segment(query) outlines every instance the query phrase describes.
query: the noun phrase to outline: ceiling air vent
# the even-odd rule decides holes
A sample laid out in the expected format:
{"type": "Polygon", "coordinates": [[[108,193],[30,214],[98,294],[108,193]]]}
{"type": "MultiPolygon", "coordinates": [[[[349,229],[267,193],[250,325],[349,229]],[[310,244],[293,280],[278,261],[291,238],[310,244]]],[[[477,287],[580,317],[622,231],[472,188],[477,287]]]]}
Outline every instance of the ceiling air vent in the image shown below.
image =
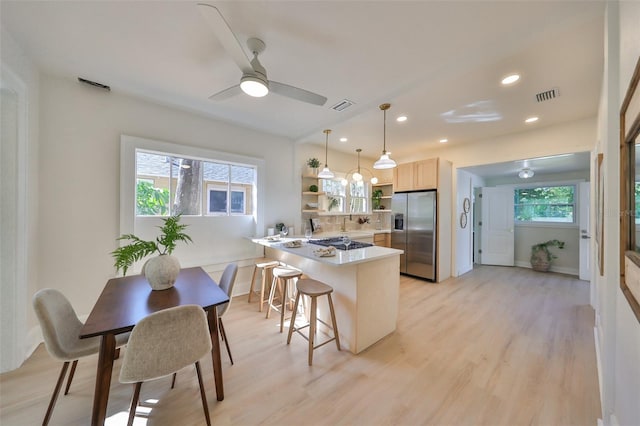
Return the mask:
{"type": "Polygon", "coordinates": [[[555,98],[559,96],[560,95],[559,90],[558,88],[553,88],[553,89],[542,92],[536,94],[536,98],[537,102],[541,102],[550,100],[555,98]]]}
{"type": "Polygon", "coordinates": [[[78,77],[78,81],[85,84],[101,89],[108,91],[110,91],[111,90],[109,86],[93,81],[78,77]]]}
{"type": "Polygon", "coordinates": [[[354,102],[347,99],[343,99],[343,100],[339,102],[331,107],[334,110],[338,111],[342,111],[348,108],[354,104],[354,102]]]}

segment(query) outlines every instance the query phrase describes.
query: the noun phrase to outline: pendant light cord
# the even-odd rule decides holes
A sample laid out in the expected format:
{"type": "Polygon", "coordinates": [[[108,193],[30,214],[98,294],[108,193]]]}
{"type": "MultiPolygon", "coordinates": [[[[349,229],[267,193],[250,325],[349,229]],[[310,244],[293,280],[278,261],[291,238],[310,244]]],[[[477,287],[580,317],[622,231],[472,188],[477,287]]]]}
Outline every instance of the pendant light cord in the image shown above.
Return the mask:
{"type": "Polygon", "coordinates": [[[329,166],[327,164],[328,154],[328,136],[331,131],[330,129],[323,130],[326,135],[325,146],[325,168],[329,166]]]}

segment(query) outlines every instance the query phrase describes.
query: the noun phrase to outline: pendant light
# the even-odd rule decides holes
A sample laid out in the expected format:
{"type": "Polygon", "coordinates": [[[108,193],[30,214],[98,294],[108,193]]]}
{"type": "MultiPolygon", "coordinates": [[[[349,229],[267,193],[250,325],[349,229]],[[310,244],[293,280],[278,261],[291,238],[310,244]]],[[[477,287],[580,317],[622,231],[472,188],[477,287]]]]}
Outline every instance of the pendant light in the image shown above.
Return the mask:
{"type": "Polygon", "coordinates": [[[396,162],[390,158],[386,150],[386,111],[392,106],[388,103],[380,104],[379,108],[383,111],[384,116],[383,139],[383,149],[382,154],[379,160],[374,163],[373,168],[376,169],[388,169],[393,168],[397,166],[396,162]]]}
{"type": "Polygon", "coordinates": [[[357,182],[362,181],[363,177],[361,173],[360,172],[360,152],[363,150],[359,148],[357,150],[356,148],[357,156],[357,171],[353,173],[352,178],[353,180],[357,182]]]}
{"type": "Polygon", "coordinates": [[[331,131],[330,129],[327,129],[323,131],[326,135],[325,148],[325,165],[322,171],[318,174],[318,178],[327,179],[331,179],[335,177],[334,173],[329,169],[327,164],[328,150],[328,136],[331,131]]]}
{"type": "MultiPolygon", "coordinates": [[[[370,180],[371,184],[377,184],[378,180],[369,169],[365,168],[361,168],[360,163],[360,154],[362,150],[361,148],[356,149],[357,155],[357,168],[352,170],[347,173],[347,177],[348,179],[350,175],[350,179],[355,182],[359,182],[363,181],[364,177],[362,173],[364,170],[372,176],[370,180]]],[[[345,187],[348,182],[346,178],[344,180],[343,184],[345,187]]]]}

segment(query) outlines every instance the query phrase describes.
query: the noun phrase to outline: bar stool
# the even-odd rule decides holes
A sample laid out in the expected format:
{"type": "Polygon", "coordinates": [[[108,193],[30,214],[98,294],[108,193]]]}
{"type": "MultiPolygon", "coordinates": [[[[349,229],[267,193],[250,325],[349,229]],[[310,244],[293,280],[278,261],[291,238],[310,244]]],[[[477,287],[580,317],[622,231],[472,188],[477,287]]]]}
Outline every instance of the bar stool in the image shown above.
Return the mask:
{"type": "Polygon", "coordinates": [[[303,279],[299,279],[296,284],[297,290],[287,342],[289,345],[293,331],[295,331],[309,341],[308,365],[312,366],[313,350],[322,346],[325,344],[335,340],[337,348],[340,352],[339,336],[331,294],[334,291],[332,287],[314,279],[307,278],[303,279]],[[317,320],[328,327],[332,327],[317,317],[317,298],[323,295],[327,295],[331,318],[334,337],[318,345],[314,345],[316,334],[317,320]],[[311,298],[310,319],[309,323],[301,327],[295,327],[295,322],[299,301],[302,294],[311,298]],[[300,330],[309,326],[309,335],[305,336],[300,330]]]}
{"type": "Polygon", "coordinates": [[[288,297],[288,282],[294,279],[302,277],[302,272],[298,270],[280,267],[275,267],[272,272],[274,277],[269,296],[266,318],[269,318],[270,314],[272,308],[280,313],[281,318],[280,323],[280,333],[283,333],[284,317],[288,297]],[[280,292],[280,298],[281,304],[277,306],[273,304],[273,301],[275,294],[276,287],[278,287],[280,292]]]}
{"type": "Polygon", "coordinates": [[[265,290],[267,283],[271,282],[272,273],[272,269],[280,264],[278,261],[266,261],[268,262],[256,263],[254,267],[251,283],[248,299],[248,303],[251,303],[252,296],[254,292],[254,285],[257,272],[258,269],[262,269],[262,276],[260,294],[259,312],[262,312],[264,303],[268,302],[268,298],[265,299],[265,290]]]}

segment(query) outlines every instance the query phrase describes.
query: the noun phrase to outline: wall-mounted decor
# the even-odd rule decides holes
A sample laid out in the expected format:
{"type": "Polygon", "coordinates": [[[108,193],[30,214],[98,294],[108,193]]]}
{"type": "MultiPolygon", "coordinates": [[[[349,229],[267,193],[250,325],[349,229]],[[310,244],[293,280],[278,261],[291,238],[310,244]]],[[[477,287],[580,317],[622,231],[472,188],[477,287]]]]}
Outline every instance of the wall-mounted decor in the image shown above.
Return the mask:
{"type": "Polygon", "coordinates": [[[470,199],[467,197],[466,196],[463,202],[463,210],[465,213],[469,213],[470,211],[470,199]]]}
{"type": "Polygon", "coordinates": [[[467,213],[466,212],[462,212],[460,216],[460,225],[462,229],[466,228],[468,219],[467,217],[467,213]]]}
{"type": "Polygon", "coordinates": [[[636,150],[640,141],[640,84],[640,57],[639,57],[620,111],[621,158],[620,167],[620,259],[622,275],[620,281],[620,287],[638,321],[640,322],[640,249],[636,240],[636,218],[638,213],[636,207],[639,200],[636,199],[636,189],[637,183],[636,176],[638,166],[636,156],[636,150]]]}

